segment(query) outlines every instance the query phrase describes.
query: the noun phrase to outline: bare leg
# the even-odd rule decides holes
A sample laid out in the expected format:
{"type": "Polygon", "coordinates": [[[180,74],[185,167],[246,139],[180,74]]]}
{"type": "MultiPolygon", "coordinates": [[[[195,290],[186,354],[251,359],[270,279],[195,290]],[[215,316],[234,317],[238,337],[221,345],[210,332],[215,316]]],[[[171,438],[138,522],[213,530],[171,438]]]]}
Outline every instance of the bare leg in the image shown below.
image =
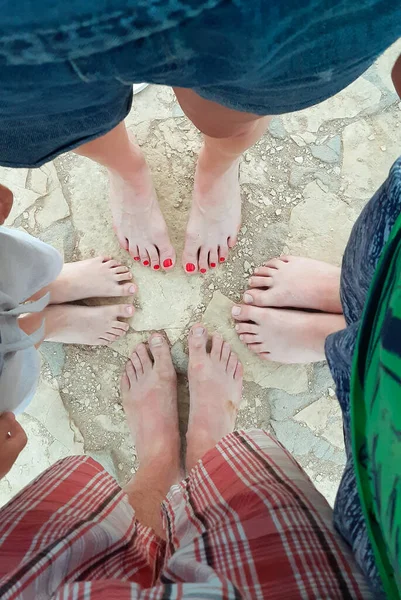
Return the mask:
{"type": "Polygon", "coordinates": [[[256,115],[237,112],[201,98],[192,91],[175,88],[176,95],[185,113],[204,134],[204,143],[199,156],[196,171],[192,206],[187,229],[186,242],[183,257],[183,267],[189,273],[204,272],[227,259],[229,249],[235,245],[241,220],[241,202],[238,175],[239,164],[242,153],[259,139],[266,130],[270,117],[261,118],[256,115]]]}
{"type": "Polygon", "coordinates": [[[107,168],[109,173],[111,207],[113,215],[114,227],[121,246],[130,253],[135,260],[141,260],[144,266],[150,266],[156,270],[163,268],[168,269],[173,267],[175,260],[175,253],[168,236],[166,225],[158,204],[149,169],[139,147],[128,134],[124,123],[120,123],[117,127],[105,135],[80,147],[76,152],[101,164],[107,168]]]}
{"type": "Polygon", "coordinates": [[[140,464],[138,471],[125,488],[130,503],[135,510],[137,519],[143,524],[152,528],[160,537],[164,537],[160,512],[161,503],[172,485],[179,482],[183,475],[180,465],[180,441],[178,425],[177,394],[176,376],[167,342],[160,334],[154,334],[148,342],[153,358],[152,362],[145,344],[141,344],[137,346],[126,366],[121,383],[123,403],[127,419],[136,448],[140,464]]]}
{"type": "Polygon", "coordinates": [[[187,450],[186,467],[189,472],[203,455],[215,446],[224,436],[233,431],[238,410],[241,400],[242,388],[243,368],[236,355],[232,352],[229,344],[225,342],[219,334],[213,334],[210,354],[206,348],[208,333],[202,325],[198,324],[191,329],[189,337],[189,362],[188,373],[190,392],[190,412],[187,436],[187,450]]]}

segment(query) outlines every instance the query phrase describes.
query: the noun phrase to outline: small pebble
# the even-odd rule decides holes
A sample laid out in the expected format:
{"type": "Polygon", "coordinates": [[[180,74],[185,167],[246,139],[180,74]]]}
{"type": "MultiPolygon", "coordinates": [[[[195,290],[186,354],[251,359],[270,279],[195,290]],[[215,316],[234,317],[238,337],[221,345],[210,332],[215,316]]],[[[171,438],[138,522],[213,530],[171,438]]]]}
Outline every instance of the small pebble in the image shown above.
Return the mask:
{"type": "Polygon", "coordinates": [[[305,159],[301,156],[298,156],[294,158],[295,162],[299,163],[297,164],[302,164],[304,160],[305,159]]]}
{"type": "Polygon", "coordinates": [[[381,146],[380,147],[381,151],[384,152],[385,152],[387,148],[386,147],[385,145],[381,146]]]}
{"type": "Polygon", "coordinates": [[[277,209],[275,212],[275,213],[277,216],[281,215],[282,211],[281,209],[277,209]]]}
{"type": "Polygon", "coordinates": [[[333,388],[328,388],[328,393],[330,397],[335,397],[335,392],[333,388]]]}
{"type": "Polygon", "coordinates": [[[245,158],[246,162],[250,162],[251,160],[251,156],[248,152],[245,156],[245,158]]]}

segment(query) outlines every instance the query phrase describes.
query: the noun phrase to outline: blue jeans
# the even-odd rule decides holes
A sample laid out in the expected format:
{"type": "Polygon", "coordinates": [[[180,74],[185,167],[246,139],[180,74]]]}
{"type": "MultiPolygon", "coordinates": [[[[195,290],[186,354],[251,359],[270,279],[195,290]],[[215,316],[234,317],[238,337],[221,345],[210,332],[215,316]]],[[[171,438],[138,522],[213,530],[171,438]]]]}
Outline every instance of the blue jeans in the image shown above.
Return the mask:
{"type": "Polygon", "coordinates": [[[144,81],[192,89],[203,97],[234,109],[261,115],[276,114],[302,109],[334,95],[362,74],[381,53],[401,35],[401,3],[397,0],[110,0],[68,0],[41,0],[24,3],[24,11],[16,1],[3,0],[0,24],[0,165],[15,167],[36,167],[66,151],[107,133],[127,115],[132,102],[132,83],[144,81]]]}

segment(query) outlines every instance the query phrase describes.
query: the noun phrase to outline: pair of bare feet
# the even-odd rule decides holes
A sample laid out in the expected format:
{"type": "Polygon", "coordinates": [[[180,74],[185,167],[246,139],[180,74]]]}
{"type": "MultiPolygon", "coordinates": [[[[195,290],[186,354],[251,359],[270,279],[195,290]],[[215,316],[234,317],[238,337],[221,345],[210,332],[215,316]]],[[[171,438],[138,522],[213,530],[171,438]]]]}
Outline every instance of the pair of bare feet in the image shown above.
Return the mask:
{"type": "Polygon", "coordinates": [[[325,360],[324,346],[327,336],[346,327],[340,299],[340,269],[332,265],[312,259],[290,256],[283,256],[266,263],[255,270],[254,274],[249,280],[249,288],[243,295],[243,303],[233,307],[232,316],[238,322],[235,327],[241,341],[253,352],[263,359],[283,363],[304,363],[325,360]]]}
{"type": "MultiPolygon", "coordinates": [[[[131,254],[132,258],[146,267],[169,270],[175,266],[176,255],[168,234],[167,227],[159,206],[150,171],[139,147],[131,139],[129,152],[119,167],[118,173],[109,169],[111,207],[113,215],[114,228],[121,246],[131,254]]],[[[187,274],[204,273],[227,260],[228,250],[236,244],[241,218],[241,207],[240,188],[238,178],[239,160],[235,160],[225,171],[215,172],[206,161],[202,150],[197,164],[192,206],[187,227],[185,246],[182,258],[182,265],[187,274]]]]}
{"type": "Polygon", "coordinates": [[[113,304],[98,306],[84,306],[70,303],[90,298],[129,297],[136,293],[136,286],[131,282],[132,274],[127,267],[112,259],[105,257],[98,257],[91,259],[65,264],[59,277],[46,288],[38,292],[31,300],[35,300],[48,292],[50,293],[50,303],[41,314],[27,314],[19,319],[19,326],[28,334],[32,333],[37,330],[44,318],[45,322],[45,340],[50,341],[74,344],[107,345],[115,341],[125,334],[129,328],[128,323],[121,319],[127,319],[133,315],[134,311],[132,304],[113,304]]]}
{"type": "MultiPolygon", "coordinates": [[[[142,343],[135,348],[122,376],[121,385],[123,404],[141,468],[154,464],[167,473],[168,487],[182,479],[183,473],[180,457],[180,438],[178,424],[177,391],[177,381],[168,343],[160,334],[153,334],[149,339],[149,349],[142,343]]],[[[188,473],[206,452],[212,448],[226,435],[234,430],[237,412],[241,401],[243,372],[241,364],[229,345],[216,333],[212,336],[211,349],[207,351],[208,333],[200,323],[191,328],[188,340],[189,348],[189,359],[188,374],[190,398],[190,413],[187,434],[187,447],[185,469],[188,473]]]]}

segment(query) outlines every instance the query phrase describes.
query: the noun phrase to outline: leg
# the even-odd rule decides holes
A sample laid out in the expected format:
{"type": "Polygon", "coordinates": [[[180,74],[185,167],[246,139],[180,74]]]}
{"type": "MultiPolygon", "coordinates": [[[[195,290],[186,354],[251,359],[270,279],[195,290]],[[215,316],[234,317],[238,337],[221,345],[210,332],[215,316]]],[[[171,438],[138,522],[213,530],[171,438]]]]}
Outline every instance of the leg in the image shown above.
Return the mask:
{"type": "Polygon", "coordinates": [[[180,462],[180,441],[178,425],[177,392],[176,376],[167,342],[162,336],[155,334],[148,340],[153,359],[152,361],[144,344],[138,345],[127,364],[121,383],[123,403],[129,425],[135,444],[140,465],[136,474],[125,488],[130,504],[134,507],[137,519],[144,525],[151,527],[159,536],[164,537],[161,516],[161,504],[172,485],[179,482],[182,477],[180,462]]]}
{"type": "Polygon", "coordinates": [[[187,228],[186,241],[183,257],[183,267],[188,273],[200,272],[205,273],[209,267],[213,268],[220,262],[227,260],[228,248],[235,246],[241,219],[241,203],[238,171],[241,154],[261,137],[267,128],[269,117],[261,118],[255,115],[234,111],[202,98],[192,91],[175,88],[176,95],[185,113],[204,134],[204,143],[199,156],[196,170],[192,208],[187,228]]]}
{"type": "Polygon", "coordinates": [[[120,123],[117,127],[105,135],[80,147],[76,152],[101,164],[107,168],[110,181],[110,194],[114,225],[121,246],[130,252],[131,256],[137,261],[141,260],[144,266],[150,266],[157,271],[161,266],[167,270],[175,264],[175,254],[169,239],[165,222],[159,207],[149,170],[142,152],[129,135],[124,123],[120,123]]]}

